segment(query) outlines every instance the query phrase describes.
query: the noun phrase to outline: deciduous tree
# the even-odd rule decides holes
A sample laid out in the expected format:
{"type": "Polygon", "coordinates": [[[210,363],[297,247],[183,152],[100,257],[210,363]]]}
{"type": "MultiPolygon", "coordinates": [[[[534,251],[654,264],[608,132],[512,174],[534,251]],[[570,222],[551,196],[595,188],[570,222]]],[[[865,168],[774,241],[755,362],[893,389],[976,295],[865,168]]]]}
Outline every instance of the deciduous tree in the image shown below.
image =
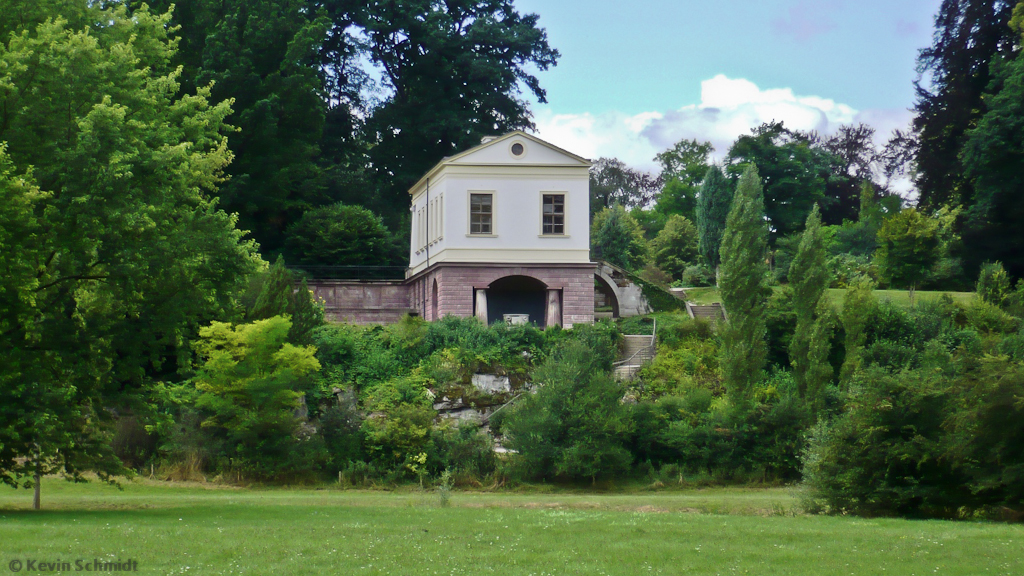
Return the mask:
{"type": "MultiPolygon", "coordinates": [[[[770,122],[751,130],[753,134],[740,136],[728,151],[727,168],[734,176],[743,171],[748,163],[756,165],[764,183],[764,205],[770,228],[769,241],[774,245],[775,240],[799,231],[814,205],[819,203],[826,211],[838,200],[826,196],[827,186],[837,161],[836,157],[822,148],[808,135],[788,129],[780,122],[770,122]]],[[[842,220],[831,223],[837,224],[842,220]]]]}
{"type": "Polygon", "coordinates": [[[925,216],[915,208],[908,208],[885,219],[878,233],[879,246],[875,256],[881,274],[889,282],[894,285],[907,287],[910,292],[910,301],[913,305],[914,292],[919,283],[927,278],[940,255],[939,221],[925,216]]]}
{"type": "Polygon", "coordinates": [[[511,0],[458,0],[441,3],[401,0],[364,4],[356,10],[356,24],[365,33],[369,58],[380,67],[388,97],[368,117],[365,128],[372,146],[368,150],[370,166],[384,188],[388,206],[405,206],[407,189],[434,164],[446,156],[479,144],[482,137],[533,126],[526,100],[519,95],[521,85],[542,104],[547,96],[534,72],[554,67],[560,54],[550,46],[536,14],[519,14],[511,0]]]}
{"type": "Polygon", "coordinates": [[[697,259],[698,238],[696,229],[688,219],[681,215],[675,214],[669,218],[664,228],[652,242],[651,247],[654,262],[660,269],[669,274],[676,280],[680,279],[685,268],[695,263],[697,259]]]}
{"type": "Polygon", "coordinates": [[[696,140],[682,139],[671,148],[656,155],[654,159],[661,164],[662,170],[659,178],[665,183],[657,198],[655,209],[666,216],[678,214],[692,221],[696,219],[696,208],[698,192],[702,180],[707,173],[709,156],[714,149],[710,142],[700,142],[696,140]]]}
{"type": "Polygon", "coordinates": [[[323,171],[318,161],[328,105],[320,70],[320,52],[332,23],[326,13],[305,0],[192,0],[188,2],[154,0],[148,3],[161,11],[173,9],[172,24],[181,25],[174,33],[180,37],[180,49],[174,59],[183,66],[182,83],[183,94],[208,85],[212,102],[230,102],[234,111],[229,121],[239,129],[229,136],[228,145],[235,158],[226,171],[230,178],[219,188],[220,206],[239,215],[240,227],[251,232],[265,253],[278,253],[284,245],[286,227],[308,208],[329,203],[323,171]]]}
{"type": "Polygon", "coordinates": [[[200,330],[201,340],[196,343],[196,350],[203,362],[194,381],[199,394],[195,405],[207,415],[203,427],[214,431],[227,445],[226,454],[235,460],[234,469],[257,477],[272,478],[311,466],[311,462],[303,462],[295,456],[301,442],[299,427],[300,421],[296,415],[304,394],[312,385],[311,376],[320,369],[313,346],[297,347],[287,342],[292,323],[285,317],[277,316],[237,326],[217,321],[200,330]]]}
{"type": "Polygon", "coordinates": [[[664,183],[660,178],[632,168],[617,159],[611,158],[599,158],[590,168],[590,203],[591,217],[602,210],[618,205],[628,208],[644,208],[651,204],[664,183]]]}
{"type": "Polygon", "coordinates": [[[384,261],[388,252],[390,235],[381,218],[364,207],[340,204],[341,203],[309,210],[288,228],[286,244],[289,253],[294,259],[293,263],[308,265],[376,265],[384,261]]]}
{"type": "Polygon", "coordinates": [[[108,446],[108,423],[115,412],[136,406],[153,380],[173,379],[191,362],[189,344],[200,324],[232,312],[234,292],[242,279],[259,268],[254,246],[235,227],[235,221],[210,199],[232,157],[226,145],[228,102],[210,105],[208,88],[178,96],[178,73],[173,66],[174,44],[168,37],[169,17],[140,9],[129,16],[124,8],[84,2],[43,3],[45,21],[21,21],[0,47],[0,140],[8,144],[0,165],[0,189],[6,195],[2,215],[4,304],[0,333],[0,359],[5,399],[0,405],[0,481],[15,486],[26,476],[57,471],[77,480],[85,470],[96,470],[103,477],[124,471],[108,446]]]}

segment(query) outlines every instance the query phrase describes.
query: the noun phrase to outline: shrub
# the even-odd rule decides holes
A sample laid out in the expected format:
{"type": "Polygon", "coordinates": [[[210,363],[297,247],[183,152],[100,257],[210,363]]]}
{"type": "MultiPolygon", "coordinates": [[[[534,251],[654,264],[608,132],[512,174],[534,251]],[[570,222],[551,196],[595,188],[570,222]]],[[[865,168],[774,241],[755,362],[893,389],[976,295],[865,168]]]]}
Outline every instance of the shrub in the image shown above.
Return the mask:
{"type": "Polygon", "coordinates": [[[616,321],[616,325],[620,333],[624,335],[651,335],[654,325],[654,318],[650,316],[631,316],[633,317],[621,318],[616,321]]]}
{"type": "Polygon", "coordinates": [[[918,350],[913,346],[897,341],[882,339],[874,342],[865,350],[864,359],[866,364],[878,366],[888,370],[897,371],[907,368],[916,367],[918,358],[918,350]]]}
{"type": "MultiPolygon", "coordinates": [[[[590,358],[586,368],[589,371],[610,371],[613,363],[617,359],[619,345],[622,341],[622,336],[615,324],[609,321],[602,321],[592,324],[577,324],[570,330],[552,330],[548,333],[550,346],[557,350],[562,349],[561,354],[565,354],[564,348],[571,342],[576,342],[590,351],[590,358]]],[[[545,382],[539,374],[546,373],[538,369],[534,373],[533,378],[534,382],[545,382]]],[[[546,361],[544,365],[550,364],[546,361]]]]}
{"type": "Polygon", "coordinates": [[[669,273],[660,268],[656,264],[648,263],[636,274],[642,279],[654,285],[664,288],[669,287],[673,280],[673,276],[669,273]]]}
{"type": "Polygon", "coordinates": [[[879,278],[877,267],[869,255],[857,256],[847,253],[843,253],[830,257],[827,262],[827,267],[831,274],[830,288],[846,288],[859,277],[866,277],[877,282],[879,278]]]}
{"type": "Polygon", "coordinates": [[[995,305],[979,299],[972,302],[966,309],[967,322],[979,332],[985,334],[1006,334],[1016,332],[1020,325],[1020,321],[1002,310],[995,305]]]}
{"type": "Polygon", "coordinates": [[[662,346],[654,360],[640,371],[638,375],[643,387],[643,398],[656,398],[668,394],[679,394],[683,391],[696,388],[702,388],[715,395],[721,395],[724,391],[719,363],[719,348],[715,340],[689,339],[672,347],[662,346]]]}
{"type": "Polygon", "coordinates": [[[448,421],[435,428],[432,434],[434,451],[430,464],[431,470],[441,470],[453,473],[457,476],[468,476],[474,478],[482,478],[493,473],[497,464],[490,435],[475,422],[460,422],[456,424],[448,421]]]}
{"type": "Polygon", "coordinates": [[[116,425],[112,441],[112,447],[115,455],[129,468],[138,469],[153,457],[157,449],[156,437],[147,432],[144,426],[140,424],[137,417],[133,415],[128,415],[117,418],[116,425]]]}
{"type": "Polygon", "coordinates": [[[881,301],[873,309],[868,321],[866,329],[867,333],[866,343],[869,345],[879,340],[886,340],[903,344],[907,346],[916,348],[920,341],[914,322],[907,310],[886,299],[881,301]]]}
{"type": "Polygon", "coordinates": [[[672,347],[682,342],[694,339],[702,340],[714,338],[714,331],[712,325],[704,319],[693,319],[685,314],[666,314],[658,317],[658,328],[657,337],[659,345],[672,347]]]}
{"type": "Polygon", "coordinates": [[[360,460],[364,457],[363,450],[364,434],[362,429],[363,417],[352,398],[348,396],[348,401],[336,404],[324,410],[318,424],[318,429],[324,441],[325,446],[330,458],[329,467],[340,470],[345,469],[351,462],[360,460]]]}
{"type": "Polygon", "coordinates": [[[809,503],[812,508],[836,513],[847,512],[869,515],[916,514],[951,516],[968,500],[969,492],[963,474],[944,458],[943,423],[951,405],[950,389],[940,375],[924,371],[905,371],[893,375],[878,368],[870,368],[856,375],[850,393],[847,412],[830,422],[821,421],[813,430],[803,458],[804,481],[809,490],[809,503]]]}
{"type": "Polygon", "coordinates": [[[203,362],[194,381],[199,394],[195,404],[207,416],[202,425],[215,432],[224,442],[226,458],[230,459],[232,469],[253,477],[270,479],[307,474],[319,468],[325,455],[296,415],[301,406],[304,393],[311,388],[311,375],[321,368],[311,347],[297,347],[285,342],[292,324],[286,317],[272,318],[234,327],[228,324],[216,322],[200,330],[201,341],[195,347],[203,362]]]}
{"type": "Polygon", "coordinates": [[[535,382],[542,383],[536,393],[522,398],[505,418],[502,427],[508,446],[518,452],[513,461],[523,475],[533,478],[597,479],[618,475],[628,470],[632,457],[623,445],[630,430],[630,422],[621,401],[624,391],[606,372],[587,346],[579,341],[568,341],[558,346],[549,359],[535,371],[535,382]]]}
{"type": "Polygon", "coordinates": [[[379,469],[388,471],[393,479],[423,477],[427,472],[427,456],[434,448],[431,439],[431,429],[436,413],[430,406],[411,404],[398,404],[385,413],[371,414],[363,423],[362,428],[365,435],[365,449],[372,463],[379,469]]]}
{"type": "Polygon", "coordinates": [[[987,357],[980,362],[978,369],[968,374],[958,382],[962,408],[950,418],[947,427],[951,432],[951,446],[948,459],[957,463],[966,474],[971,496],[971,506],[977,508],[1008,507],[1020,517],[1024,517],[1024,453],[1021,449],[1024,444],[1024,364],[1004,357],[987,357]]]}
{"type": "Polygon", "coordinates": [[[1024,331],[1015,334],[1007,336],[1001,340],[998,349],[1000,353],[1007,356],[1016,361],[1024,361],[1024,331]]]}
{"type": "Polygon", "coordinates": [[[676,464],[689,474],[709,474],[719,482],[734,481],[767,481],[795,479],[799,477],[799,457],[804,443],[803,438],[809,415],[793,389],[782,394],[770,404],[760,404],[739,414],[716,408],[707,391],[693,390],[681,397],[665,397],[654,403],[642,402],[633,409],[635,435],[631,445],[637,460],[649,462],[654,466],[676,464]]]}
{"type": "Polygon", "coordinates": [[[1012,294],[1010,278],[1000,262],[989,262],[982,265],[980,271],[976,289],[977,295],[985,302],[997,306],[1002,306],[1007,299],[1012,294]]]}
{"type": "Polygon", "coordinates": [[[692,265],[685,268],[681,276],[681,284],[685,287],[706,287],[716,285],[716,276],[714,270],[704,265],[692,265]]]}

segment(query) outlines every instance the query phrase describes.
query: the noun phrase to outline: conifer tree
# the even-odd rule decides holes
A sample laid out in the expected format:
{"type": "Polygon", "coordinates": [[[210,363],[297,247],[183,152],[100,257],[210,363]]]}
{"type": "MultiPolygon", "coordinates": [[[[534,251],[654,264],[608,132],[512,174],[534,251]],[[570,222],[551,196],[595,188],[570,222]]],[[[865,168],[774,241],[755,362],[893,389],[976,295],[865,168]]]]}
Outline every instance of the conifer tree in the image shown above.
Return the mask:
{"type": "Polygon", "coordinates": [[[738,410],[748,405],[765,366],[767,354],[765,312],[770,291],[768,287],[766,257],[768,232],[765,218],[762,187],[756,166],[749,165],[741,177],[728,215],[720,249],[721,261],[720,289],[723,303],[728,315],[728,322],[723,331],[721,361],[726,388],[732,403],[738,410]]]}
{"type": "Polygon", "coordinates": [[[648,247],[639,224],[622,206],[616,205],[598,213],[594,218],[591,227],[591,251],[594,259],[602,260],[631,271],[641,268],[647,256],[648,247]]]}
{"type": "Polygon", "coordinates": [[[845,334],[845,359],[841,369],[840,382],[844,385],[848,384],[861,365],[864,345],[866,340],[866,330],[868,318],[877,303],[874,293],[874,284],[869,277],[862,276],[851,282],[847,289],[841,314],[841,319],[845,334]]]}
{"type": "Polygon", "coordinates": [[[807,398],[808,386],[807,375],[810,364],[809,356],[812,343],[812,333],[815,328],[815,315],[829,280],[826,265],[826,257],[819,209],[816,204],[807,219],[806,226],[788,275],[793,291],[793,306],[797,321],[796,328],[789,347],[790,359],[795,380],[802,397],[807,398]]]}
{"type": "Polygon", "coordinates": [[[827,298],[820,298],[815,313],[815,319],[810,334],[810,340],[805,378],[807,393],[807,403],[814,413],[820,411],[823,406],[823,389],[834,379],[834,370],[829,360],[831,349],[831,338],[836,323],[835,314],[827,298]]]}
{"type": "Polygon", "coordinates": [[[716,270],[720,263],[720,256],[719,252],[723,234],[733,194],[731,184],[718,166],[712,166],[708,170],[701,185],[697,201],[696,213],[699,242],[699,252],[705,263],[716,270]]]}
{"type": "Polygon", "coordinates": [[[260,274],[254,275],[242,302],[246,309],[245,317],[248,322],[262,320],[278,316],[286,316],[290,323],[288,342],[299,345],[309,345],[312,330],[324,323],[324,308],[309,289],[304,278],[296,287],[296,279],[290,270],[286,268],[284,259],[280,256],[274,265],[260,274]]]}

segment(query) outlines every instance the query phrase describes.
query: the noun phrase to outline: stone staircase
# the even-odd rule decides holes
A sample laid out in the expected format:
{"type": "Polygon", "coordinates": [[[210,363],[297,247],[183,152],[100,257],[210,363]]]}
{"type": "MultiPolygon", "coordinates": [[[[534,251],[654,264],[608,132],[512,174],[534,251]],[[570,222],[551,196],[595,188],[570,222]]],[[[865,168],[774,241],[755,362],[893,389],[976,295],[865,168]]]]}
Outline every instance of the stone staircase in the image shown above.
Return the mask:
{"type": "Polygon", "coordinates": [[[640,369],[654,358],[656,351],[656,335],[625,335],[625,346],[620,356],[620,360],[613,364],[615,378],[622,380],[632,380],[640,369]]]}
{"type": "Polygon", "coordinates": [[[703,319],[711,323],[716,323],[727,318],[725,310],[720,303],[715,303],[707,305],[701,305],[691,304],[687,302],[686,307],[687,311],[691,318],[698,319],[703,319]]]}

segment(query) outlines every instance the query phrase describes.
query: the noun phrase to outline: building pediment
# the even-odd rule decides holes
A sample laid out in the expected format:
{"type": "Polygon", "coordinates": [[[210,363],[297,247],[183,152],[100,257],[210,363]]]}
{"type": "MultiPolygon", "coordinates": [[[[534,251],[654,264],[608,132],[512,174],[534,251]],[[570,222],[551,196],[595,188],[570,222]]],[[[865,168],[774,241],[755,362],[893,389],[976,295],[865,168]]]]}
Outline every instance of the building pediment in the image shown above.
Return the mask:
{"type": "Polygon", "coordinates": [[[589,168],[592,163],[587,159],[576,155],[541,139],[521,131],[515,131],[501,136],[484,138],[480,145],[444,159],[436,165],[415,185],[409,190],[412,194],[421,187],[428,178],[432,178],[449,166],[478,166],[499,167],[518,166],[538,168],[543,167],[556,167],[589,168]]]}

